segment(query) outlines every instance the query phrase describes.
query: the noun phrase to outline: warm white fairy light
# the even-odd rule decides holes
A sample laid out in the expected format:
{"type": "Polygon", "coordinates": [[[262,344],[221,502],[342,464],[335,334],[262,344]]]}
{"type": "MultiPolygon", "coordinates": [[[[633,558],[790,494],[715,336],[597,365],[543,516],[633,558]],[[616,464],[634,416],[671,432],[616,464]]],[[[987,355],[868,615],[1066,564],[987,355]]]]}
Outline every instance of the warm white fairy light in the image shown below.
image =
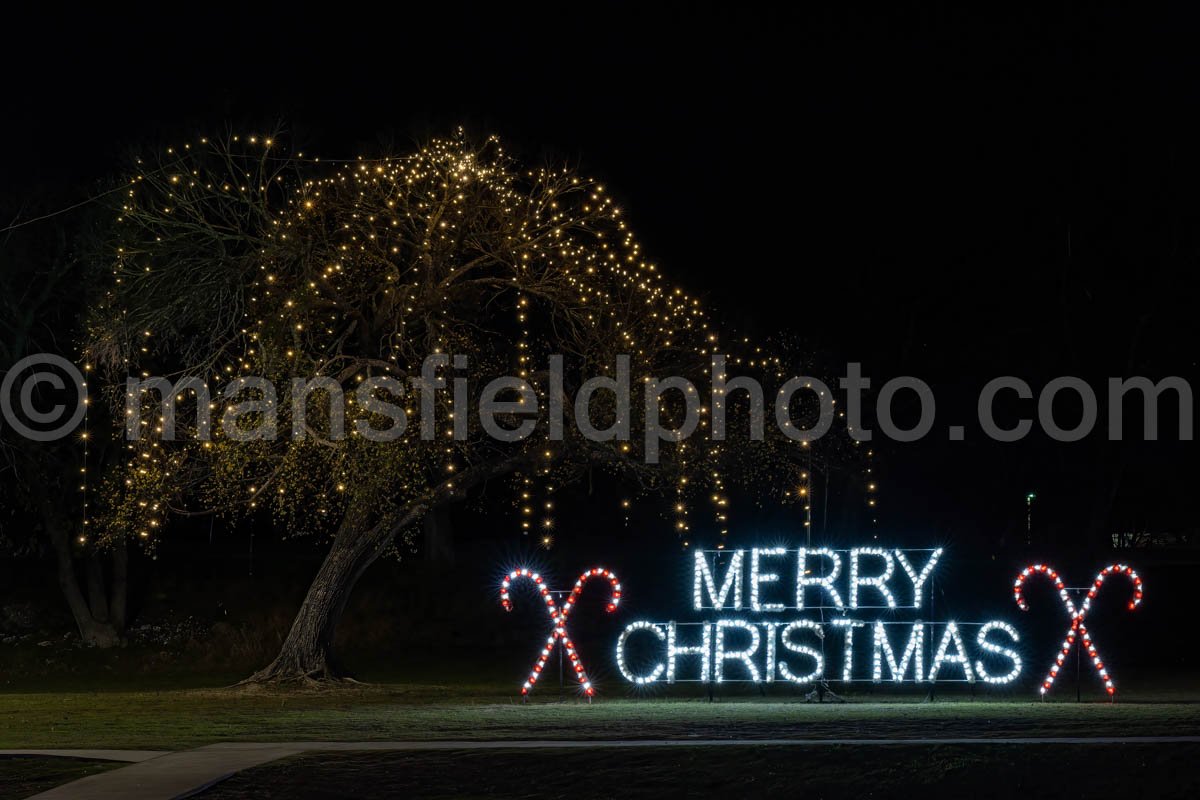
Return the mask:
{"type": "Polygon", "coordinates": [[[763,584],[780,582],[780,575],[776,572],[765,572],[761,570],[761,560],[765,557],[776,557],[785,555],[788,551],[783,547],[774,547],[770,548],[755,548],[751,549],[750,588],[750,607],[753,612],[771,612],[782,611],[787,607],[781,603],[760,603],[760,588],[763,584]]]}
{"type": "Polygon", "coordinates": [[[645,675],[635,675],[628,666],[625,656],[626,644],[631,635],[639,631],[648,630],[653,632],[664,644],[668,641],[668,636],[660,625],[644,621],[636,621],[629,624],[621,633],[616,648],[616,658],[618,669],[623,677],[627,680],[638,685],[648,685],[656,682],[663,674],[667,667],[665,662],[657,662],[651,672],[645,675]]]}
{"type": "MultiPolygon", "coordinates": [[[[709,564],[706,552],[701,550],[694,551],[693,606],[695,610],[705,609],[703,591],[707,590],[712,610],[724,610],[730,594],[733,594],[733,610],[742,609],[742,576],[745,550],[732,550],[726,573],[719,589],[709,564]]],[[[719,556],[713,560],[719,560],[719,556]]]]}
{"type": "Polygon", "coordinates": [[[882,679],[882,664],[885,658],[894,683],[902,683],[911,662],[915,679],[919,682],[924,674],[923,666],[924,636],[925,625],[918,621],[911,626],[911,633],[901,657],[897,660],[893,649],[888,639],[884,621],[876,621],[874,626],[873,669],[872,681],[879,684],[882,679]]]}
{"type": "MultiPolygon", "coordinates": [[[[604,187],[566,167],[525,168],[512,158],[495,136],[476,142],[460,131],[391,157],[327,162],[292,154],[275,137],[231,135],[223,142],[201,139],[136,168],[120,213],[131,249],[118,248],[107,305],[116,316],[148,314],[134,279],[159,274],[188,222],[172,209],[193,208],[195,218],[242,220],[230,236],[262,244],[240,288],[236,334],[215,353],[197,353],[203,376],[224,380],[281,369],[308,376],[320,365],[359,363],[344,379],[359,382],[376,369],[412,374],[419,356],[471,352],[471,370],[500,370],[528,382],[542,404],[551,397],[535,365],[550,352],[577,352],[587,363],[602,352],[627,352],[638,368],[657,362],[660,352],[724,360],[783,378],[783,362],[745,340],[722,342],[700,300],[679,289],[650,261],[604,187]],[[357,337],[345,338],[346,325],[389,332],[364,353],[357,337]],[[301,241],[314,257],[295,262],[290,256],[301,241]],[[494,314],[510,312],[513,318],[493,326],[494,314]]],[[[467,381],[460,373],[438,379],[454,402],[420,400],[421,431],[396,426],[405,437],[381,459],[363,462],[355,448],[365,403],[349,412],[356,431],[328,455],[337,467],[294,469],[303,452],[277,436],[271,446],[247,448],[222,435],[200,443],[156,441],[127,458],[128,526],[122,518],[108,528],[147,535],[165,519],[166,499],[181,492],[182,458],[211,469],[222,508],[271,509],[294,528],[311,530],[308,518],[334,528],[347,508],[387,505],[393,510],[424,506],[431,491],[459,500],[473,487],[449,478],[496,455],[490,443],[475,439],[464,408],[467,381]],[[249,493],[239,476],[253,472],[255,483],[272,486],[270,494],[249,493]],[[395,481],[382,479],[386,468],[405,472],[395,481]],[[357,480],[356,468],[379,480],[357,480]]],[[[692,546],[688,503],[707,495],[720,537],[728,534],[730,507],[725,446],[714,438],[703,444],[677,442],[677,524],[682,547],[692,546]]],[[[554,462],[575,470],[568,445],[545,450],[537,442],[538,465],[512,473],[514,492],[531,496],[518,503],[516,528],[548,549],[558,536],[548,494],[526,480],[549,481],[554,462]]],[[[154,323],[128,327],[144,335],[114,355],[126,364],[144,354],[178,355],[154,323]]],[[[764,484],[785,472],[763,457],[750,464],[750,480],[764,484]]],[[[636,469],[646,451],[619,437],[613,443],[627,469],[636,469]]],[[[723,422],[727,411],[718,399],[701,411],[700,428],[709,428],[719,405],[723,422]]],[[[128,326],[115,323],[99,333],[117,340],[128,326]]],[[[628,410],[616,416],[615,431],[632,423],[628,410]]],[[[405,418],[418,416],[406,399],[405,418]]]]}
{"type": "Polygon", "coordinates": [[[795,631],[806,630],[812,630],[822,639],[824,635],[821,625],[817,622],[812,620],[796,620],[783,627],[780,633],[780,639],[784,648],[793,653],[813,659],[814,665],[812,670],[806,674],[794,674],[788,662],[783,660],[778,660],[778,673],[783,679],[794,683],[805,684],[817,679],[824,674],[824,659],[820,650],[795,642],[790,638],[795,631]]]}
{"type": "Polygon", "coordinates": [[[727,660],[739,661],[745,668],[754,684],[760,682],[760,673],[751,658],[760,648],[761,636],[757,626],[745,620],[739,619],[721,619],[716,622],[714,663],[715,683],[722,683],[724,679],[724,665],[727,660]],[[741,650],[727,651],[725,644],[726,632],[732,629],[746,630],[750,635],[750,644],[741,650]]]}
{"type": "Polygon", "coordinates": [[[1015,644],[1019,642],[1019,635],[1013,626],[1001,621],[990,621],[982,625],[977,635],[977,644],[983,651],[1007,658],[1012,662],[1012,667],[1008,673],[1003,675],[993,675],[989,673],[980,659],[975,662],[975,670],[981,680],[987,683],[1000,685],[1009,683],[1016,679],[1022,671],[1023,663],[1018,653],[1013,649],[987,641],[988,634],[995,630],[1003,631],[1015,644]]]}
{"type": "Polygon", "coordinates": [[[975,679],[961,634],[956,623],[952,621],[945,623],[945,627],[929,672],[928,681],[935,682],[943,664],[957,664],[961,666],[967,682],[973,683],[975,679]],[[952,643],[955,649],[953,653],[947,651],[952,643]]]}
{"type": "Polygon", "coordinates": [[[873,547],[861,547],[850,550],[849,601],[850,608],[859,608],[858,598],[860,587],[868,587],[876,589],[884,598],[888,608],[896,608],[896,602],[894,596],[887,585],[894,571],[894,560],[891,552],[883,548],[873,547]],[[877,575],[864,577],[860,575],[860,567],[859,563],[862,556],[871,556],[882,558],[884,562],[884,571],[877,575]]]}

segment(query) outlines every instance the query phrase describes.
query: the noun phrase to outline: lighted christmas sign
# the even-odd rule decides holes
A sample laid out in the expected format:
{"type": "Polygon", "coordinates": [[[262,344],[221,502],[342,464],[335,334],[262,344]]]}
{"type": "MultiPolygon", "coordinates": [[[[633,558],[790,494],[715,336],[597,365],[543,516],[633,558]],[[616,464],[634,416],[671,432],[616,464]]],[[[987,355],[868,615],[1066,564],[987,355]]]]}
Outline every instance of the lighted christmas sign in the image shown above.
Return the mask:
{"type": "Polygon", "coordinates": [[[1134,585],[1134,594],[1127,607],[1131,612],[1141,603],[1143,596],[1143,581],[1131,567],[1121,564],[1109,565],[1098,574],[1091,587],[1087,587],[1085,598],[1080,606],[1076,606],[1057,571],[1047,565],[1035,564],[1022,571],[1014,585],[1014,596],[1021,609],[1028,610],[1023,591],[1025,579],[1034,574],[1044,574],[1053,580],[1070,618],[1070,626],[1054,662],[1039,691],[1044,695],[1052,686],[1067,656],[1074,645],[1077,635],[1081,638],[1089,657],[1110,695],[1115,694],[1115,686],[1100,657],[1084,623],[1084,619],[1090,609],[1091,603],[1108,577],[1115,574],[1127,576],[1134,585]]]}
{"type": "MultiPolygon", "coordinates": [[[[871,546],[847,549],[774,547],[711,551],[697,550],[691,554],[691,609],[710,618],[694,622],[636,620],[626,625],[616,641],[615,659],[619,674],[635,686],[689,682],[720,684],[734,682],[811,684],[828,680],[909,683],[965,682],[1003,687],[1022,675],[1021,636],[1011,623],[998,619],[973,622],[924,620],[943,549],[897,549],[871,546]]],[[[616,612],[622,589],[613,572],[597,566],[582,573],[560,608],[543,576],[526,568],[512,571],[503,579],[500,595],[505,610],[512,610],[511,587],[522,579],[533,584],[549,614],[550,632],[521,691],[526,696],[540,678],[553,651],[561,645],[583,693],[590,698],[595,691],[567,629],[568,619],[589,579],[600,578],[611,586],[607,612],[616,612]]],[[[1117,563],[1104,568],[1089,587],[1067,588],[1056,570],[1038,563],[1024,570],[1015,581],[1014,598],[1025,611],[1024,581],[1033,574],[1044,574],[1054,582],[1070,618],[1070,628],[1040,691],[1048,692],[1078,636],[1110,696],[1116,690],[1084,623],[1092,601],[1110,575],[1125,575],[1135,588],[1128,609],[1133,610],[1143,598],[1143,582],[1131,567],[1117,563]],[[1078,606],[1069,592],[1084,593],[1078,606]]]]}
{"type": "Polygon", "coordinates": [[[594,693],[594,688],[588,678],[582,662],[567,631],[566,624],[571,611],[583,589],[584,584],[592,577],[599,577],[608,581],[612,588],[611,598],[606,608],[610,612],[616,611],[621,595],[621,587],[615,575],[606,569],[597,567],[584,572],[577,580],[568,598],[560,608],[554,599],[542,576],[527,569],[516,570],[506,576],[501,586],[501,602],[505,610],[512,611],[510,587],[513,582],[523,578],[532,582],[537,586],[551,620],[551,633],[539,655],[527,680],[521,688],[522,695],[527,695],[542,673],[549,657],[557,644],[561,642],[582,690],[590,698],[594,693]]]}

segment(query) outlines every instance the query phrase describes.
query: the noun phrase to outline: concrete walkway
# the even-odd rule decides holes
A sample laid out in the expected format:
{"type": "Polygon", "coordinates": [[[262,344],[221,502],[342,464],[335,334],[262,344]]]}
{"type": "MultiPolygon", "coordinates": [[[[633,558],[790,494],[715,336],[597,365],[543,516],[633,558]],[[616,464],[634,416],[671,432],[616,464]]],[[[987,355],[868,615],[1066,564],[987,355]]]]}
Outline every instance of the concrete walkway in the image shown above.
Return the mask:
{"type": "Polygon", "coordinates": [[[364,742],[222,743],[179,752],[88,750],[20,750],[0,751],[0,755],[43,755],[132,761],[130,766],[90,776],[38,794],[29,800],[175,800],[195,795],[240,771],[286,757],[307,752],[418,751],[550,749],[783,746],[788,747],[932,745],[1099,745],[1200,743],[1200,736],[1148,736],[1140,737],[1073,737],[818,739],[698,739],[640,740],[544,740],[364,742]]]}
{"type": "Polygon", "coordinates": [[[36,749],[32,750],[0,750],[0,757],[7,756],[46,756],[103,761],[140,762],[168,754],[172,751],[93,749],[89,750],[67,749],[36,749]]]}

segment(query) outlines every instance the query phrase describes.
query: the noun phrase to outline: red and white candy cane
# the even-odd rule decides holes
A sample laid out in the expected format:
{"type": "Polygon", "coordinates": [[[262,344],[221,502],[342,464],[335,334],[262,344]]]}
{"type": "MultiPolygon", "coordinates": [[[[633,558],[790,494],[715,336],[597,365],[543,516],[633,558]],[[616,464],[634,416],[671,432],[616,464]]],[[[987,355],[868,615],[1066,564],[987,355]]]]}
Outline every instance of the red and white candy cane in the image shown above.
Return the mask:
{"type": "Polygon", "coordinates": [[[512,583],[522,578],[533,581],[542,597],[553,624],[552,631],[539,655],[528,679],[523,685],[521,692],[523,696],[527,696],[541,674],[556,644],[560,640],[583,692],[590,698],[595,692],[566,628],[567,619],[583,590],[585,584],[591,577],[601,577],[608,581],[612,589],[610,600],[606,605],[606,611],[611,613],[617,609],[621,595],[621,587],[615,574],[603,567],[595,567],[581,574],[563,605],[559,608],[541,574],[524,568],[512,571],[502,582],[500,592],[501,603],[506,611],[512,611],[513,606],[509,589],[512,583]]]}
{"type": "Polygon", "coordinates": [[[1034,564],[1021,572],[1014,583],[1014,597],[1021,610],[1029,610],[1023,592],[1025,580],[1032,575],[1040,573],[1048,576],[1053,582],[1071,618],[1071,626],[1068,630],[1055,660],[1040,689],[1041,694],[1045,695],[1052,686],[1078,636],[1079,636],[1102,680],[1109,695],[1115,695],[1115,686],[1096,649],[1084,622],[1092,601],[1109,575],[1127,575],[1134,584],[1134,594],[1127,607],[1132,611],[1141,603],[1143,596],[1143,581],[1132,568],[1123,564],[1112,564],[1100,571],[1079,607],[1076,607],[1058,572],[1048,565],[1034,564]]]}

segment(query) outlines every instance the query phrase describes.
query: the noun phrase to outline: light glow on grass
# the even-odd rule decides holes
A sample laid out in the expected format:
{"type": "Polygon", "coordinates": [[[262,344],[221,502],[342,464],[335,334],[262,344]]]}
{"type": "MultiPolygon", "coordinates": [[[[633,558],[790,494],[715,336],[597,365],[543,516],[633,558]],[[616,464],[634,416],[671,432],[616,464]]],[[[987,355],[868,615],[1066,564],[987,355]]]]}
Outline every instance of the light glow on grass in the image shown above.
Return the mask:
{"type": "Polygon", "coordinates": [[[1126,702],[1118,704],[971,699],[965,692],[952,701],[948,690],[939,690],[939,703],[915,703],[912,694],[871,694],[869,703],[804,704],[802,691],[764,699],[753,691],[708,702],[703,694],[681,699],[606,699],[591,706],[568,693],[565,700],[549,695],[525,705],[511,703],[511,684],[500,680],[493,684],[457,687],[433,684],[362,685],[328,690],[209,689],[205,690],[0,693],[0,748],[95,747],[146,749],[178,749],[225,741],[369,741],[429,739],[720,737],[736,726],[741,736],[855,737],[928,735],[932,728],[941,736],[1022,735],[1200,735],[1200,690],[1190,683],[1168,692],[1152,681],[1140,693],[1136,686],[1126,688],[1126,702]],[[1157,702],[1139,704],[1138,697],[1157,702]]]}

